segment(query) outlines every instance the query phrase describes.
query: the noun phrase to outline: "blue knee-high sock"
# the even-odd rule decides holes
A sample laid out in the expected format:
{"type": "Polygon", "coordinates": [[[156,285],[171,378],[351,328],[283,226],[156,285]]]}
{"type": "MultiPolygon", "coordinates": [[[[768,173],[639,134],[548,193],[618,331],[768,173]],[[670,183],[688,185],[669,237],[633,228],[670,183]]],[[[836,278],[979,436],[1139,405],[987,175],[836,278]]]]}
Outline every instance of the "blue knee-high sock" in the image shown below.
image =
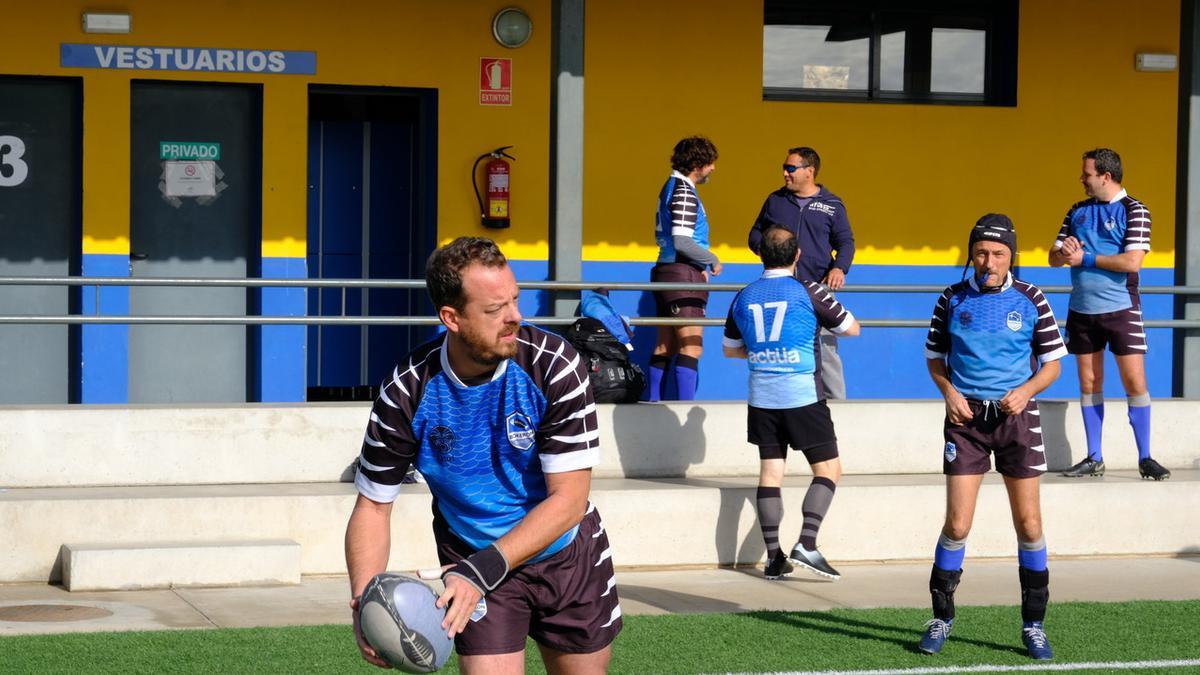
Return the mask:
{"type": "Polygon", "coordinates": [[[648,400],[652,402],[656,402],[662,400],[662,394],[665,371],[671,360],[670,356],[664,355],[653,355],[650,360],[649,369],[648,400]]]}
{"type": "Polygon", "coordinates": [[[678,391],[678,400],[694,400],[698,383],[698,358],[680,354],[676,357],[676,361],[673,371],[678,391]]]}
{"type": "Polygon", "coordinates": [[[965,548],[966,540],[955,540],[948,537],[943,533],[939,537],[935,551],[934,566],[942,570],[954,572],[961,570],[965,556],[965,548]]]}
{"type": "Polygon", "coordinates": [[[1047,549],[1044,536],[1035,542],[1030,542],[1018,541],[1018,558],[1019,566],[1035,572],[1045,571],[1047,568],[1047,549]]]}
{"type": "Polygon", "coordinates": [[[1102,461],[1102,430],[1104,415],[1103,393],[1086,394],[1081,394],[1081,409],[1084,425],[1088,451],[1088,458],[1097,461],[1102,461]]]}
{"type": "Polygon", "coordinates": [[[1150,444],[1151,413],[1150,402],[1150,397],[1148,393],[1137,396],[1131,396],[1127,398],[1128,404],[1128,414],[1129,422],[1133,430],[1140,461],[1151,457],[1150,444]]]}

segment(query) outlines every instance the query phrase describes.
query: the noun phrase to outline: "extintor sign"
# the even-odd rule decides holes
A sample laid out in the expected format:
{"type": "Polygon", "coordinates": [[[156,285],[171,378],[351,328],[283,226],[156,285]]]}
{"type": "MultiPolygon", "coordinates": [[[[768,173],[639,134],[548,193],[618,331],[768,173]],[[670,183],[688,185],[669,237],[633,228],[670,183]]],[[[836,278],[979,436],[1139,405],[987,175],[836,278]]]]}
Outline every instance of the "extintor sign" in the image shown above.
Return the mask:
{"type": "Polygon", "coordinates": [[[480,105],[497,106],[512,106],[512,58],[496,58],[482,57],[480,61],[480,105]]]}

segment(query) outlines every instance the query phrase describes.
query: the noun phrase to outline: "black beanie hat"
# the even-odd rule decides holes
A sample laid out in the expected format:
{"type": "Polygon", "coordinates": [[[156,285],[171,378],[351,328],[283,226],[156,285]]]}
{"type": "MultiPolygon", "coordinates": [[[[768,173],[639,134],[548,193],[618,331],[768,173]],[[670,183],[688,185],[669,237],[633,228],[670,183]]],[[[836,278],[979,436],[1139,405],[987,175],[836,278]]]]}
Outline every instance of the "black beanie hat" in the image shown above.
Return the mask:
{"type": "Polygon", "coordinates": [[[977,241],[994,241],[1004,244],[1009,247],[1015,260],[1017,252],[1017,243],[1015,229],[1011,219],[1004,214],[989,213],[979,219],[971,231],[968,244],[968,260],[974,245],[977,241]]]}

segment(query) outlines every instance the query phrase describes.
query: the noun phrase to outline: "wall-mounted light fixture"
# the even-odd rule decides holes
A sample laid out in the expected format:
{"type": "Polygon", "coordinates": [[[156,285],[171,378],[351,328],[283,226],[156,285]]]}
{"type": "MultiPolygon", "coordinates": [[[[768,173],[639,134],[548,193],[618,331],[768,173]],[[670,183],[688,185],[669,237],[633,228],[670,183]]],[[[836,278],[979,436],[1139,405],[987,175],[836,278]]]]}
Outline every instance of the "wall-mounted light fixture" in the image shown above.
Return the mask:
{"type": "Polygon", "coordinates": [[[494,38],[502,45],[508,48],[516,48],[522,46],[530,39],[532,27],[531,20],[524,10],[516,7],[509,7],[501,10],[495,15],[492,26],[494,38]]]}
{"type": "Polygon", "coordinates": [[[1135,57],[1135,68],[1137,71],[1160,72],[1172,72],[1176,70],[1178,66],[1178,59],[1175,54],[1165,53],[1137,53],[1135,57]]]}
{"type": "Polygon", "coordinates": [[[131,32],[131,15],[127,13],[99,13],[85,12],[82,16],[83,31],[87,33],[97,33],[126,34],[131,32]]]}

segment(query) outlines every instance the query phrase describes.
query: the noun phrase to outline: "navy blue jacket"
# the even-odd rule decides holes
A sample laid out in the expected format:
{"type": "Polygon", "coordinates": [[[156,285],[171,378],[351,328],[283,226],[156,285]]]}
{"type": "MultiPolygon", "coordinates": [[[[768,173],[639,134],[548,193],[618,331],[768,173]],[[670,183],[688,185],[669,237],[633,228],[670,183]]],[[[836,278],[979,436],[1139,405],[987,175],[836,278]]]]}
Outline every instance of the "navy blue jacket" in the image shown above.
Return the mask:
{"type": "Polygon", "coordinates": [[[782,187],[768,196],[749,234],[748,244],[750,249],[758,255],[764,231],[774,225],[782,226],[795,233],[802,251],[796,269],[796,278],[802,281],[820,282],[832,268],[836,267],[848,274],[855,251],[853,235],[842,200],[821,185],[820,190],[803,209],[798,205],[794,194],[782,187]],[[837,251],[837,258],[833,258],[833,251],[837,251]]]}

